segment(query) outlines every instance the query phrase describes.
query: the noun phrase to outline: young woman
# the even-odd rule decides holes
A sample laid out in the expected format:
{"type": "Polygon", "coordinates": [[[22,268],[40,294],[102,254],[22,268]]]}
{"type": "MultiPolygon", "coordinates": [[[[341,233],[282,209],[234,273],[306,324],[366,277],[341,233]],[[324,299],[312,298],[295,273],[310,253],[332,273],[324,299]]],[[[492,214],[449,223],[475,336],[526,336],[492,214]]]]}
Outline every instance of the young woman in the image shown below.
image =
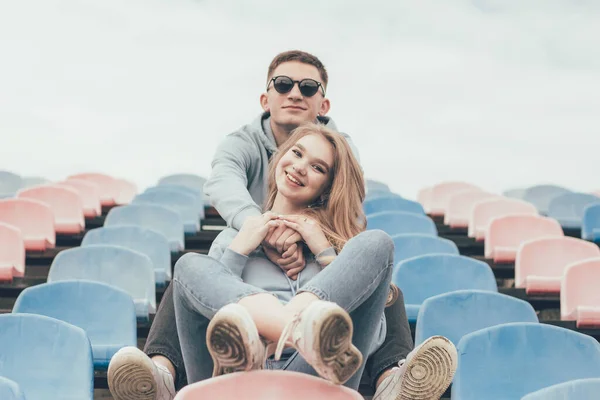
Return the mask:
{"type": "MultiPolygon", "coordinates": [[[[357,389],[367,356],[383,343],[386,331],[384,309],[389,290],[393,263],[393,241],[383,231],[365,231],[365,218],[361,208],[365,193],[362,171],[343,137],[321,125],[307,124],[298,128],[273,158],[269,179],[269,192],[265,215],[247,218],[240,231],[226,229],[215,240],[208,256],[189,253],[175,265],[174,298],[177,325],[189,384],[224,373],[264,368],[277,368],[319,375],[333,382],[357,389]],[[307,250],[307,265],[295,281],[267,259],[260,246],[265,237],[280,223],[292,228],[302,236],[307,250]]],[[[456,353],[443,350],[444,363],[452,366],[441,379],[445,389],[451,381],[456,362],[456,353]]]]}

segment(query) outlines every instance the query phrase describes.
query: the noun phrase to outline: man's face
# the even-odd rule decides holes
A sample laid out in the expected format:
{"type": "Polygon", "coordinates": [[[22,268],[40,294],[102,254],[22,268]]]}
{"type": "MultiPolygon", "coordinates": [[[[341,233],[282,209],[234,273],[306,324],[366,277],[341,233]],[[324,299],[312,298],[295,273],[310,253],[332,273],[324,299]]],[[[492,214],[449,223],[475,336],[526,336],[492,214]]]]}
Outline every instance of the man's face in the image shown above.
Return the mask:
{"type": "MultiPolygon", "coordinates": [[[[328,112],[330,107],[329,100],[324,97],[321,87],[316,94],[311,97],[302,96],[298,84],[295,84],[290,92],[283,94],[278,93],[273,87],[273,82],[270,80],[267,92],[261,95],[261,104],[264,110],[270,112],[272,121],[276,124],[290,130],[290,131],[303,123],[310,121],[315,121],[318,115],[324,116],[328,112]]],[[[300,81],[307,78],[312,79],[322,84],[321,77],[317,68],[311,65],[295,61],[280,64],[275,70],[271,78],[279,76],[286,76],[295,81],[300,81]]]]}

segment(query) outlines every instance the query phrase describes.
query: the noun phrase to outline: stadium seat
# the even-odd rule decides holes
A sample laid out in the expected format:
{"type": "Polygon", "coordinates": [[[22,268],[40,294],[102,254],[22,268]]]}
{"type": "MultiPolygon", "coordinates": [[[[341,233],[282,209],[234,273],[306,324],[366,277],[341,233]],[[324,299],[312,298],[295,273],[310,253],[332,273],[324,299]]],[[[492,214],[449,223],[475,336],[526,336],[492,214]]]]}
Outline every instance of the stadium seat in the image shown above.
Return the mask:
{"type": "Polygon", "coordinates": [[[474,289],[498,292],[497,284],[493,273],[489,265],[484,262],[468,257],[458,255],[438,254],[429,254],[403,260],[394,267],[392,281],[403,292],[407,315],[409,321],[416,321],[420,306],[427,298],[441,294],[458,290],[474,289]]]}
{"type": "Polygon", "coordinates": [[[600,189],[592,191],[592,194],[598,197],[600,197],[600,189]]]}
{"type": "Polygon", "coordinates": [[[82,198],[76,189],[51,185],[39,186],[23,189],[17,192],[17,198],[23,198],[37,200],[46,204],[51,208],[54,215],[54,225],[56,233],[67,234],[80,234],[85,228],[85,224],[82,198]]]}
{"type": "Polygon", "coordinates": [[[366,179],[367,192],[374,191],[388,191],[389,193],[390,189],[389,186],[385,183],[376,180],[370,179],[366,179]]]}
{"type": "Polygon", "coordinates": [[[101,283],[89,281],[62,281],[31,286],[22,291],[18,297],[12,312],[43,315],[66,322],[84,329],[92,345],[94,365],[97,369],[106,369],[113,355],[121,348],[127,346],[137,346],[137,326],[135,306],[132,297],[127,293],[115,287],[101,283]]]}
{"type": "Polygon", "coordinates": [[[402,198],[402,196],[401,196],[396,193],[390,191],[384,190],[371,190],[366,193],[365,200],[369,200],[375,198],[385,196],[392,196],[400,198],[402,198]]]}
{"type": "Polygon", "coordinates": [[[77,191],[82,201],[84,217],[93,218],[101,215],[102,214],[100,198],[100,190],[98,184],[91,182],[82,180],[72,179],[73,180],[64,181],[53,185],[60,187],[66,187],[71,188],[77,191]]]}
{"type": "Polygon", "coordinates": [[[23,237],[21,231],[14,226],[1,222],[0,223],[0,281],[12,281],[13,277],[23,277],[25,270],[25,246],[23,237]]]}
{"type": "Polygon", "coordinates": [[[359,393],[343,386],[333,384],[324,379],[302,373],[282,370],[258,370],[254,371],[231,373],[189,385],[178,392],[175,400],[215,399],[224,400],[278,400],[282,399],[289,400],[362,400],[363,398],[359,393]]]}
{"type": "Polygon", "coordinates": [[[431,201],[432,187],[427,187],[420,190],[419,191],[417,196],[417,200],[423,207],[426,213],[429,214],[431,213],[431,201]]]}
{"type": "Polygon", "coordinates": [[[526,190],[525,188],[517,188],[515,189],[510,189],[503,192],[502,195],[508,198],[521,199],[521,201],[526,190]]]}
{"type": "Polygon", "coordinates": [[[22,177],[22,180],[21,189],[30,187],[48,184],[52,183],[47,179],[42,177],[22,177]]]}
{"type": "Polygon", "coordinates": [[[22,199],[4,199],[0,200],[0,221],[12,225],[20,230],[23,236],[26,250],[37,251],[43,251],[47,249],[55,247],[54,212],[47,204],[36,200],[20,198],[22,199]]]}
{"type": "Polygon", "coordinates": [[[112,206],[116,204],[116,199],[119,199],[121,187],[115,178],[104,174],[96,173],[83,173],[69,176],[66,180],[72,180],[72,179],[89,181],[98,184],[100,195],[101,206],[112,206]]]}
{"type": "Polygon", "coordinates": [[[527,394],[548,386],[576,379],[600,377],[600,345],[593,337],[548,324],[532,323],[509,323],[479,330],[463,336],[458,345],[459,361],[452,387],[452,400],[499,400],[518,399],[527,394]]]}
{"type": "Polygon", "coordinates": [[[167,185],[179,185],[186,186],[201,192],[204,200],[205,204],[209,205],[210,203],[208,197],[204,195],[204,186],[206,179],[198,175],[192,174],[188,174],[184,173],[182,174],[175,174],[163,177],[159,180],[157,184],[158,186],[167,185]]]}
{"type": "Polygon", "coordinates": [[[588,379],[578,379],[551,386],[547,387],[524,396],[521,400],[594,400],[598,399],[600,392],[600,378],[592,378],[588,379]]]}
{"type": "Polygon", "coordinates": [[[8,171],[0,171],[0,198],[4,198],[11,197],[22,187],[22,178],[18,175],[8,171]]]}
{"type": "Polygon", "coordinates": [[[471,191],[476,190],[480,190],[477,186],[463,182],[443,182],[433,186],[431,194],[431,207],[430,214],[436,216],[444,216],[447,210],[449,200],[451,196],[459,192],[469,190],[471,191]]]}
{"type": "Polygon", "coordinates": [[[561,285],[560,301],[561,309],[561,320],[575,320],[577,327],[600,327],[600,290],[598,290],[598,284],[600,281],[600,258],[593,258],[570,264],[565,271],[561,285]]]}
{"type": "Polygon", "coordinates": [[[600,244],[600,205],[594,204],[593,205],[587,206],[584,210],[584,215],[582,223],[582,238],[585,240],[593,241],[600,244]]]}
{"type": "Polygon", "coordinates": [[[556,220],[546,217],[526,215],[510,215],[494,218],[490,223],[485,240],[484,247],[484,255],[486,258],[493,259],[495,263],[503,263],[514,262],[520,245],[529,240],[546,237],[563,237],[564,233],[560,225],[556,220]]]}
{"type": "Polygon", "coordinates": [[[363,207],[364,212],[367,216],[378,212],[389,211],[395,211],[406,212],[421,215],[425,215],[422,205],[420,203],[405,199],[395,195],[390,195],[386,196],[380,196],[365,200],[363,207]]]}
{"type": "Polygon", "coordinates": [[[150,187],[145,190],[144,193],[149,193],[157,191],[163,191],[165,190],[182,192],[193,196],[196,202],[196,206],[198,214],[199,219],[205,219],[205,206],[204,201],[203,194],[197,190],[186,186],[170,184],[165,184],[158,186],[150,187]]]}
{"type": "Polygon", "coordinates": [[[130,203],[137,194],[137,186],[133,182],[123,179],[116,179],[117,184],[120,188],[119,195],[115,199],[115,203],[118,205],[125,205],[130,203]]]}
{"type": "Polygon", "coordinates": [[[197,208],[197,198],[189,194],[173,190],[164,190],[158,191],[146,192],[139,194],[132,200],[132,204],[150,204],[163,206],[173,210],[179,213],[183,221],[185,234],[194,235],[200,230],[200,223],[197,208]]]}
{"type": "Polygon", "coordinates": [[[536,208],[531,204],[520,200],[499,198],[501,199],[493,199],[483,200],[474,204],[472,208],[468,229],[468,237],[474,238],[478,241],[484,241],[489,224],[493,218],[509,215],[538,215],[536,208]]]}
{"type": "Polygon", "coordinates": [[[439,335],[444,336],[457,345],[462,337],[467,334],[481,329],[501,324],[515,322],[539,322],[536,312],[529,302],[510,296],[490,291],[472,290],[460,290],[429,297],[423,302],[418,313],[415,336],[415,345],[419,345],[429,337],[439,335]]]}
{"type": "Polygon", "coordinates": [[[557,220],[563,228],[577,229],[581,229],[584,210],[587,206],[594,204],[600,204],[600,198],[590,194],[580,193],[564,193],[552,199],[549,204],[548,211],[548,216],[557,220]]]}
{"type": "Polygon", "coordinates": [[[77,247],[61,251],[54,259],[51,265],[47,281],[52,282],[71,280],[86,280],[104,283],[123,290],[132,296],[135,303],[136,314],[140,320],[149,320],[149,313],[156,313],[156,296],[153,264],[149,257],[139,252],[121,246],[107,245],[91,245],[84,247],[77,247]]]}
{"type": "Polygon", "coordinates": [[[457,246],[453,241],[435,236],[419,234],[402,234],[392,236],[395,247],[394,261],[396,264],[401,261],[406,259],[428,254],[446,254],[457,255],[459,254],[459,250],[457,246]]]}
{"type": "Polygon", "coordinates": [[[155,276],[155,283],[159,286],[164,286],[166,282],[171,280],[171,257],[169,243],[166,237],[162,234],[153,230],[137,226],[113,226],[93,229],[87,232],[82,241],[81,246],[84,247],[91,245],[119,245],[141,253],[146,255],[152,260],[155,276]]]}
{"type": "Polygon", "coordinates": [[[0,351],[2,362],[0,362],[0,375],[17,383],[28,400],[53,400],[62,399],[93,400],[93,386],[94,380],[92,352],[89,340],[84,330],[62,321],[44,316],[28,314],[2,314],[0,318],[0,351]]]}
{"type": "Polygon", "coordinates": [[[183,223],[180,214],[166,207],[156,205],[140,204],[135,205],[119,206],[111,209],[107,214],[104,225],[105,227],[116,226],[131,225],[151,229],[163,234],[168,239],[171,252],[178,252],[184,249],[184,234],[183,223]]]}
{"type": "Polygon", "coordinates": [[[568,237],[555,237],[535,239],[522,243],[517,252],[515,263],[515,288],[526,288],[527,293],[559,293],[562,279],[565,269],[569,264],[589,258],[600,257],[600,248],[594,244],[579,239],[568,237]]]}
{"type": "Polygon", "coordinates": [[[523,194],[523,200],[529,202],[535,206],[540,214],[546,215],[548,212],[550,202],[556,197],[562,194],[572,192],[564,187],[553,185],[538,185],[527,188],[523,194]]]}
{"type": "Polygon", "coordinates": [[[26,400],[18,384],[11,380],[0,376],[0,399],[5,400],[26,400]]]}
{"type": "Polygon", "coordinates": [[[472,191],[468,190],[466,191],[461,191],[453,195],[449,198],[447,210],[444,219],[444,224],[449,226],[452,228],[467,228],[471,217],[472,209],[476,203],[485,200],[498,198],[500,196],[478,190],[472,191]]]}
{"type": "Polygon", "coordinates": [[[434,222],[428,217],[424,215],[419,215],[406,212],[399,212],[385,211],[367,215],[367,229],[381,229],[390,235],[405,234],[424,234],[437,236],[437,229],[434,222]]]}

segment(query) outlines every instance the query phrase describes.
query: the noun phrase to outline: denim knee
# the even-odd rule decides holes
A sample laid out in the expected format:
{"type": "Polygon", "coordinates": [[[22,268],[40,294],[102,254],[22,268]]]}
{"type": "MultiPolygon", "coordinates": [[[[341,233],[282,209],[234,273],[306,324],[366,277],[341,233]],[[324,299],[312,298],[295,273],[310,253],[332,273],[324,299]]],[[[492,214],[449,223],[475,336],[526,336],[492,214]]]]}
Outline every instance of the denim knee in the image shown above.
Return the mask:
{"type": "Polygon", "coordinates": [[[217,262],[216,260],[206,255],[194,253],[188,253],[179,258],[174,267],[174,280],[177,280],[181,282],[187,282],[192,275],[197,278],[202,278],[204,274],[208,273],[212,264],[217,262]]]}
{"type": "Polygon", "coordinates": [[[388,234],[382,230],[376,229],[365,231],[353,238],[347,243],[356,242],[356,245],[360,246],[360,249],[369,255],[369,258],[373,261],[374,265],[378,265],[393,266],[394,252],[395,246],[393,241],[389,234],[388,234]]]}

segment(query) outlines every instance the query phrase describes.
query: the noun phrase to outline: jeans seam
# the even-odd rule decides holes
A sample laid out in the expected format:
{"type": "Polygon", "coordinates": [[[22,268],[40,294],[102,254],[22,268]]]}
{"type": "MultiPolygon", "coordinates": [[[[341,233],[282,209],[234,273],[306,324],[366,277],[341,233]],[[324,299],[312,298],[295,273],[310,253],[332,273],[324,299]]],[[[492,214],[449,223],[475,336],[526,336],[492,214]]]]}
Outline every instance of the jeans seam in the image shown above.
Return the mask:
{"type": "Polygon", "coordinates": [[[177,386],[182,386],[186,384],[187,379],[184,365],[178,362],[178,357],[174,356],[174,354],[168,351],[164,351],[158,347],[154,348],[149,348],[145,350],[146,355],[150,358],[157,355],[163,356],[166,358],[174,365],[176,373],[175,384],[177,386]]]}
{"type": "Polygon", "coordinates": [[[296,293],[299,294],[303,292],[309,292],[315,295],[321,300],[325,301],[329,301],[329,297],[325,292],[320,289],[313,286],[308,286],[301,289],[296,293]]]}

